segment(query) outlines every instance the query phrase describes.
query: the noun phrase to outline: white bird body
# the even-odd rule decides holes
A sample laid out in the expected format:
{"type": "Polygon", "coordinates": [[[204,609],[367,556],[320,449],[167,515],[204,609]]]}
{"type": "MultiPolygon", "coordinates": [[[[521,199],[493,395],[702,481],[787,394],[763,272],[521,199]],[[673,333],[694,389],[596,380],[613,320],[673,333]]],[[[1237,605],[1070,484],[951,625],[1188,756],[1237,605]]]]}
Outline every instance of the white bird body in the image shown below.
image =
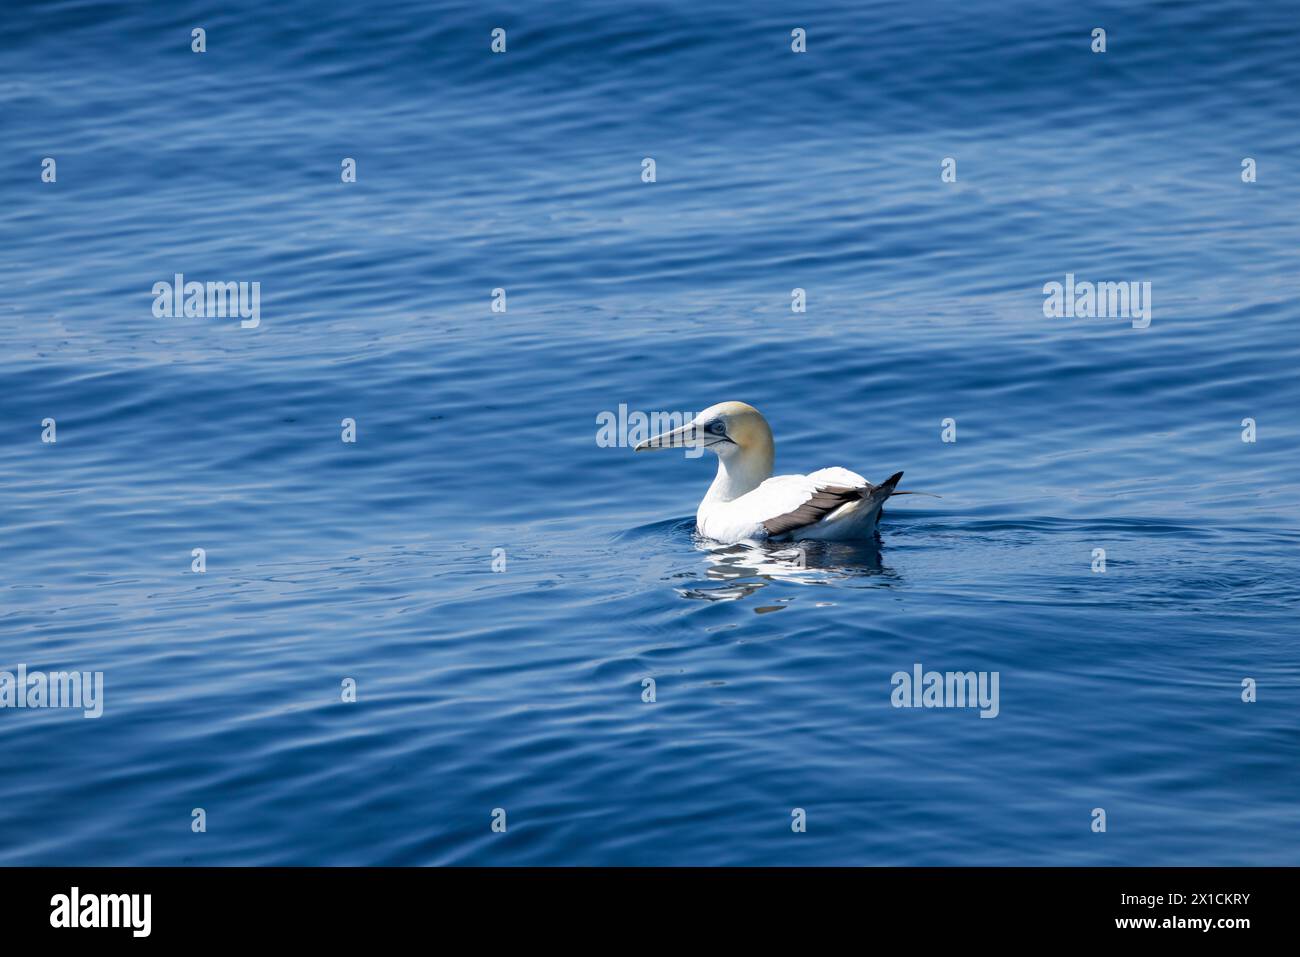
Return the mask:
{"type": "Polygon", "coordinates": [[[706,537],[728,544],[746,541],[811,539],[837,541],[869,538],[875,533],[882,504],[893,492],[902,472],[876,487],[856,472],[840,467],[824,468],[805,475],[794,474],[771,477],[775,449],[769,425],[757,410],[743,403],[727,402],[707,408],[685,426],[639,443],[636,451],[700,444],[719,455],[718,473],[697,510],[697,530],[706,537]]]}

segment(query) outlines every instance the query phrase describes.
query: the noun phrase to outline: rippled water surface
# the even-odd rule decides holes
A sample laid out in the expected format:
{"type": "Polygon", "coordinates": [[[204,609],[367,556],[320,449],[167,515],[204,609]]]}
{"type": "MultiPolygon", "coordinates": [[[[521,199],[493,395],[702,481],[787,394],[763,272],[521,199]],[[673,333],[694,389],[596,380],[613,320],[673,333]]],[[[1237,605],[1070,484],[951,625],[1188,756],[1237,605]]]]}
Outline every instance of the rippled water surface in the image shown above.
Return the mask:
{"type": "Polygon", "coordinates": [[[0,864],[1300,864],[1300,667],[1297,663],[1300,158],[1300,8],[1295,4],[624,4],[121,4],[7,3],[0,24],[0,669],[103,671],[105,714],[0,709],[0,864]],[[693,411],[729,398],[753,403],[773,423],[781,472],[841,465],[943,496],[891,501],[877,543],[724,548],[695,538],[692,518],[713,462],[597,444],[597,415],[610,410],[693,411]],[[1044,319],[1042,286],[1065,278],[1152,282],[1151,327],[1114,319],[1044,319]],[[891,707],[891,675],[913,668],[1000,672],[1000,713],[891,707]],[[261,282],[261,322],[153,317],[153,283],[187,279],[261,282]],[[792,28],[807,28],[809,53],[790,52],[792,28]],[[357,159],[358,182],[340,183],[341,158],[357,159]],[[1094,26],[1108,29],[1107,53],[1089,51],[1094,26]],[[507,53],[488,50],[495,26],[507,28],[507,53]],[[940,182],[942,158],[957,159],[958,182],[940,182]],[[194,26],[207,29],[207,53],[189,51],[194,26]],[[808,833],[791,832],[791,809],[807,810],[808,833]],[[808,313],[791,313],[793,288],[807,290],[808,313]],[[1241,182],[1242,158],[1257,160],[1258,182],[1241,182]],[[641,182],[642,158],[657,160],[657,183],[641,182]],[[492,809],[507,810],[507,833],[490,831],[492,809]],[[1242,678],[1258,682],[1258,702],[1242,703],[1242,678]],[[357,443],[340,441],[342,419],[356,419],[357,443]]]}

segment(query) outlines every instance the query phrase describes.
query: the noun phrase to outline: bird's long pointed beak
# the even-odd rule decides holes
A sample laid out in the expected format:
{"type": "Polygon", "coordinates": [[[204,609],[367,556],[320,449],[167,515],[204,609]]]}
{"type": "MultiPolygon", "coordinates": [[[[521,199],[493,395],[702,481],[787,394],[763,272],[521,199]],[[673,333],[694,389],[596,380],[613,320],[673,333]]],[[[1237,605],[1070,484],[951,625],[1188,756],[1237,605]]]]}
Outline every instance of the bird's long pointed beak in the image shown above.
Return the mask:
{"type": "Polygon", "coordinates": [[[639,452],[659,449],[687,447],[696,444],[698,439],[695,423],[690,422],[680,427],[642,441],[634,447],[634,452],[639,452]]]}

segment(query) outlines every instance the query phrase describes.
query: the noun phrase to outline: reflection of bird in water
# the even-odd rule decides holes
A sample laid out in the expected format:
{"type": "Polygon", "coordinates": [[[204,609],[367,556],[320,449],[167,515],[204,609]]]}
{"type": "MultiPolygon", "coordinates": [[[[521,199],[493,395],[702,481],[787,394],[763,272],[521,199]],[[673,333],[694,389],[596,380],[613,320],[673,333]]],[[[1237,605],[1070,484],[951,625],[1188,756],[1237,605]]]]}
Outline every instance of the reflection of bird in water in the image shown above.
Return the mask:
{"type": "Polygon", "coordinates": [[[769,540],[786,541],[813,539],[828,541],[862,540],[874,535],[883,502],[893,494],[910,494],[895,489],[903,473],[898,471],[877,487],[855,472],[839,467],[821,469],[805,475],[773,476],[774,444],[770,427],[762,415],[751,406],[738,402],[725,402],[707,408],[686,425],[638,443],[634,451],[701,445],[719,456],[718,473],[697,510],[697,530],[706,537],[726,543],[769,540]]]}
{"type": "Polygon", "coordinates": [[[744,598],[771,584],[823,584],[836,579],[880,574],[883,570],[879,549],[873,541],[829,545],[814,541],[794,543],[742,543],[727,545],[702,541],[698,543],[708,564],[705,576],[711,581],[723,583],[719,586],[703,586],[683,590],[685,597],[709,600],[734,600],[744,598]]]}

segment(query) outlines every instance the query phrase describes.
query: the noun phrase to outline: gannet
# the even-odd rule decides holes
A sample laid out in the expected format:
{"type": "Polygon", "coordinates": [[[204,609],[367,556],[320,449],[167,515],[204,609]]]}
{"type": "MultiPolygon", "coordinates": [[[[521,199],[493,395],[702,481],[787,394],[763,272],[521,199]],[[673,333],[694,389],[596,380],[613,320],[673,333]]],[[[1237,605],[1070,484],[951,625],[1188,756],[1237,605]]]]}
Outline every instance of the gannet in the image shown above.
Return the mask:
{"type": "Polygon", "coordinates": [[[769,424],[754,407],[733,400],[710,406],[684,425],[636,444],[634,452],[699,445],[719,456],[717,475],[697,509],[697,531],[703,536],[726,544],[767,540],[788,541],[810,539],[837,541],[868,538],[875,533],[882,505],[895,491],[903,472],[898,472],[876,486],[860,475],[842,467],[825,468],[806,474],[773,476],[774,444],[769,424]]]}

